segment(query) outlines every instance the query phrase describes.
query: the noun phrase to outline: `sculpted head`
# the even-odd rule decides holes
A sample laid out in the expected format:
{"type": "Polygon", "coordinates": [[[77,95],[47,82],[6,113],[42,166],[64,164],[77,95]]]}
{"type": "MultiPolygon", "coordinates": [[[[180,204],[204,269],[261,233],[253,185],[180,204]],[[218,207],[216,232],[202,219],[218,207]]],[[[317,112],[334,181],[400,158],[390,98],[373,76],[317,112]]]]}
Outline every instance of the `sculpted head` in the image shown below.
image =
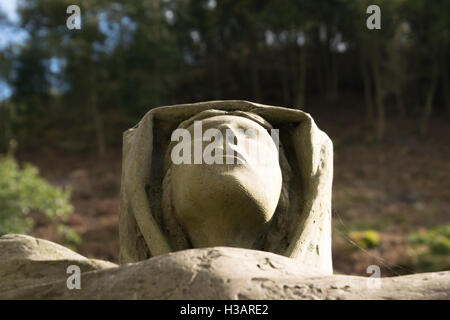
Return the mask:
{"type": "Polygon", "coordinates": [[[333,168],[332,142],[326,134],[319,129],[310,115],[297,109],[263,105],[246,101],[233,100],[229,101],[212,101],[155,108],[149,111],[134,128],[124,132],[123,147],[122,176],[119,215],[120,263],[136,262],[171,252],[202,247],[228,246],[267,251],[295,259],[303,266],[308,266],[320,274],[332,274],[331,247],[331,199],[333,168]]]}
{"type": "Polygon", "coordinates": [[[278,145],[276,131],[269,132],[270,125],[258,116],[226,115],[215,115],[198,120],[185,121],[180,127],[185,131],[180,133],[178,143],[169,149],[165,164],[169,171],[170,178],[166,179],[163,188],[167,201],[165,208],[170,207],[172,216],[180,225],[193,247],[231,246],[247,248],[255,248],[260,244],[268,230],[278,204],[282,187],[282,174],[279,162],[278,145]]]}

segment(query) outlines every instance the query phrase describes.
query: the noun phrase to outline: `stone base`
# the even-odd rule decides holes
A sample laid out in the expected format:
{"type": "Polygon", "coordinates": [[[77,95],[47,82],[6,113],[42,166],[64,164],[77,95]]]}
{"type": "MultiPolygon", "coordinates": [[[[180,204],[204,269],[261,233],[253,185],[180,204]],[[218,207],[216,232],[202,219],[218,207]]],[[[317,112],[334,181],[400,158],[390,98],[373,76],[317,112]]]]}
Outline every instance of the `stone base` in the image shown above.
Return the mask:
{"type": "Polygon", "coordinates": [[[85,258],[68,249],[48,241],[20,235],[8,235],[0,237],[0,299],[249,299],[450,299],[450,271],[418,274],[380,279],[380,288],[373,288],[373,283],[365,277],[337,275],[329,276],[319,276],[312,270],[304,270],[295,261],[285,257],[266,252],[235,248],[219,247],[186,250],[155,257],[146,261],[118,266],[108,262],[85,258]],[[68,265],[79,265],[81,269],[81,289],[68,290],[66,281],[69,276],[66,271],[68,265]]]}

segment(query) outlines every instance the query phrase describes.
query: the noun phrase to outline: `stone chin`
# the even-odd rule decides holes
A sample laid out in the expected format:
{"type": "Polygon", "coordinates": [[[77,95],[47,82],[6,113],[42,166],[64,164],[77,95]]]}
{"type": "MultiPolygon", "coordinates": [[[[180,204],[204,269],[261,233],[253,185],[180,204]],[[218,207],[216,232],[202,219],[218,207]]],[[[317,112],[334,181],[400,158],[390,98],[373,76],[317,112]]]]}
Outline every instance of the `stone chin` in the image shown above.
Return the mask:
{"type": "Polygon", "coordinates": [[[173,167],[171,184],[174,213],[177,219],[187,233],[194,247],[229,246],[248,248],[254,248],[261,235],[264,235],[268,228],[277,206],[281,188],[281,170],[274,170],[270,178],[266,172],[258,172],[246,166],[235,166],[230,170],[223,170],[223,165],[213,165],[209,166],[197,165],[178,165],[173,167]]]}

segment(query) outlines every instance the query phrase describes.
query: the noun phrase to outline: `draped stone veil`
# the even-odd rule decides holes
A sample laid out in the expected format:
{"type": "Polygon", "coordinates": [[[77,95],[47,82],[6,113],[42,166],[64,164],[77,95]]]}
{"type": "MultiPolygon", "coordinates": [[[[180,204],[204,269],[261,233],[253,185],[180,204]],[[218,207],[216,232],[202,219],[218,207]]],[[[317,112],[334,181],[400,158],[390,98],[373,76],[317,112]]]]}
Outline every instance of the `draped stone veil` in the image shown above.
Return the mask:
{"type": "Polygon", "coordinates": [[[268,106],[250,102],[230,100],[232,101],[216,101],[160,107],[150,110],[143,118],[136,127],[126,131],[123,138],[122,181],[120,199],[119,219],[120,263],[127,263],[140,261],[159,255],[186,248],[175,243],[173,227],[167,231],[167,224],[163,220],[163,184],[166,171],[164,161],[172,132],[184,121],[198,114],[209,110],[213,113],[218,111],[233,114],[243,112],[260,116],[274,128],[279,129],[280,149],[286,163],[282,179],[289,182],[288,190],[284,190],[284,203],[280,202],[269,231],[260,250],[272,252],[295,259],[301,264],[309,266],[321,274],[332,274],[331,247],[331,194],[333,170],[333,157],[332,142],[326,134],[319,129],[310,115],[297,109],[268,106]]]}

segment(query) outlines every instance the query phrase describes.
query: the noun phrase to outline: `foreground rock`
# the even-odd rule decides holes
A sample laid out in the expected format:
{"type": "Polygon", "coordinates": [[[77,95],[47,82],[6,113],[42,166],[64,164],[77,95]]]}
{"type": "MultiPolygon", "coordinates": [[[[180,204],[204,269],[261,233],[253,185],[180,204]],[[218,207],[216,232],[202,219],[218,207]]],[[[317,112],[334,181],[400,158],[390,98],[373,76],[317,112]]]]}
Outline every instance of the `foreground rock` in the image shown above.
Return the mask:
{"type": "Polygon", "coordinates": [[[10,235],[0,238],[0,276],[1,280],[0,299],[450,299],[450,271],[428,273],[381,279],[380,289],[371,289],[366,277],[336,275],[320,277],[302,269],[294,260],[272,253],[244,249],[220,247],[186,250],[155,257],[146,261],[119,266],[103,261],[87,259],[65,248],[47,241],[24,236],[10,235]],[[82,270],[80,290],[67,290],[65,266],[77,263],[82,270]]]}
{"type": "Polygon", "coordinates": [[[117,267],[115,263],[94,259],[89,259],[53,242],[24,235],[11,234],[0,237],[0,298],[5,293],[13,289],[39,285],[43,283],[47,283],[61,279],[66,279],[67,275],[66,271],[68,266],[73,265],[78,265],[82,272],[86,272],[96,270],[117,267]]]}

